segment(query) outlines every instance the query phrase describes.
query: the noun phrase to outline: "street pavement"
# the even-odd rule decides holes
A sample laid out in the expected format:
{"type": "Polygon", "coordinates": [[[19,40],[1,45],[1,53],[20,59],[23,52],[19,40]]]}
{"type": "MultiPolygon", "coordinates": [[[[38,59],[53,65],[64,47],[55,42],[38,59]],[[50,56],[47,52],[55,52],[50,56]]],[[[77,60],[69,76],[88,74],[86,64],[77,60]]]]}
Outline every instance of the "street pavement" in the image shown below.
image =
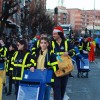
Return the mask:
{"type": "Polygon", "coordinates": [[[95,62],[91,62],[90,65],[90,67],[89,78],[79,78],[75,77],[77,76],[77,72],[76,67],[72,74],[74,75],[74,78],[69,78],[69,79],[66,91],[67,91],[67,95],[69,96],[69,100],[100,100],[100,59],[96,59],[96,60],[95,62]]]}
{"type": "MultiPolygon", "coordinates": [[[[98,58],[94,61],[96,62],[92,62],[91,61],[90,66],[89,78],[77,78],[77,70],[75,66],[73,73],[72,71],[72,76],[73,74],[74,78],[71,77],[69,78],[66,90],[66,92],[64,100],[100,100],[100,58],[98,58]]],[[[13,92],[11,96],[6,96],[3,92],[3,100],[16,100],[15,98],[14,91],[13,89],[13,92]]],[[[51,95],[50,100],[53,100],[53,95],[51,92],[51,95]]]]}

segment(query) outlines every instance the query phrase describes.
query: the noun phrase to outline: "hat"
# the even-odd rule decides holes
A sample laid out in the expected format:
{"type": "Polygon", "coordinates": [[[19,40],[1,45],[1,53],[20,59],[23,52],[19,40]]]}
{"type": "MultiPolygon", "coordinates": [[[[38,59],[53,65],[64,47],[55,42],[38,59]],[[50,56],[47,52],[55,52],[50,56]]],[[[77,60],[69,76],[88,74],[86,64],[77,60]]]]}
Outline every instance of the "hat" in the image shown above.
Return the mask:
{"type": "Polygon", "coordinates": [[[41,38],[39,37],[41,36],[37,35],[34,37],[37,38],[39,40],[41,38]]]}
{"type": "Polygon", "coordinates": [[[56,26],[53,31],[53,33],[63,32],[62,33],[64,34],[63,28],[60,26],[56,26]]]}
{"type": "Polygon", "coordinates": [[[91,42],[93,40],[90,36],[88,39],[88,42],[91,42]]]}

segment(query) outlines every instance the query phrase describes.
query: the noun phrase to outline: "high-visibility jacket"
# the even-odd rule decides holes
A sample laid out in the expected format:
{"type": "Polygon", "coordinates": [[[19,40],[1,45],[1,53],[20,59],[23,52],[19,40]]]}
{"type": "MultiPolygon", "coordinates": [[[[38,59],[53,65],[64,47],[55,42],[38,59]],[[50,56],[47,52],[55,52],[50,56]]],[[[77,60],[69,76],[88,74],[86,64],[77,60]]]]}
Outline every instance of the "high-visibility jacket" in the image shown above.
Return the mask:
{"type": "MultiPolygon", "coordinates": [[[[71,50],[73,53],[73,55],[71,57],[73,62],[75,63],[76,62],[76,58],[82,59],[83,58],[81,54],[80,53],[78,46],[74,46],[73,50],[72,48],[71,50]]],[[[69,50],[69,51],[70,51],[70,50],[69,50]]]]}
{"type": "Polygon", "coordinates": [[[3,63],[4,61],[3,57],[4,58],[5,58],[7,53],[7,48],[5,47],[1,47],[0,50],[0,63],[3,63]]]}
{"type": "MultiPolygon", "coordinates": [[[[50,53],[50,51],[49,49],[45,57],[45,61],[44,64],[45,68],[50,69],[54,70],[52,71],[54,72],[58,70],[58,63],[56,59],[56,55],[54,53],[50,53]]],[[[37,60],[39,56],[40,52],[40,50],[37,50],[35,59],[36,67],[37,65],[37,60]]],[[[54,82],[54,79],[50,80],[53,82],[54,82]]]]}
{"type": "Polygon", "coordinates": [[[76,51],[74,47],[75,47],[74,42],[73,44],[74,39],[70,40],[72,39],[69,40],[69,45],[68,46],[69,50],[68,51],[70,55],[71,53],[71,57],[74,57],[76,55],[76,51]]]}
{"type": "Polygon", "coordinates": [[[68,52],[68,44],[67,40],[62,40],[61,45],[60,43],[60,47],[56,42],[57,41],[52,41],[51,44],[51,53],[55,53],[57,55],[61,55],[65,53],[63,52],[68,52]]]}
{"type": "Polygon", "coordinates": [[[4,64],[6,72],[7,73],[8,72],[8,68],[9,60],[7,59],[4,64]]]}
{"type": "Polygon", "coordinates": [[[32,51],[32,55],[35,56],[35,53],[38,48],[39,48],[40,40],[38,40],[33,44],[32,51]]]}
{"type": "Polygon", "coordinates": [[[14,50],[8,52],[7,50],[7,60],[5,62],[5,66],[7,76],[9,74],[9,70],[11,66],[11,59],[13,55],[16,51],[14,50]]]}
{"type": "Polygon", "coordinates": [[[5,70],[5,60],[7,53],[7,48],[3,46],[4,47],[0,47],[0,64],[3,64],[3,68],[1,69],[5,70]]]}
{"type": "Polygon", "coordinates": [[[35,66],[35,64],[34,60],[30,54],[29,52],[23,53],[22,53],[18,51],[17,50],[14,54],[14,55],[11,60],[11,65],[12,65],[10,69],[11,71],[12,69],[12,79],[15,80],[22,80],[23,74],[25,69],[27,69],[31,67],[31,66],[35,66]]]}
{"type": "Polygon", "coordinates": [[[90,51],[91,47],[90,49],[90,44],[91,43],[87,42],[82,41],[80,44],[79,49],[82,53],[82,50],[89,51],[90,51]]]}

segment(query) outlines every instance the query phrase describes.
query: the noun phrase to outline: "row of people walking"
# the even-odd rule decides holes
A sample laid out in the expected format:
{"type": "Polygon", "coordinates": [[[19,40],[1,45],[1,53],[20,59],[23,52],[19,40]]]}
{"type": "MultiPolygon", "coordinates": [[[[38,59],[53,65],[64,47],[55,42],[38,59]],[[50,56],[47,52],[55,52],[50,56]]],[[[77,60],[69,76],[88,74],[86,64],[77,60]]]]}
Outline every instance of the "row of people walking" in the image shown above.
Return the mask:
{"type": "MultiPolygon", "coordinates": [[[[47,35],[42,35],[40,39],[34,43],[32,48],[31,51],[27,49],[28,46],[25,40],[18,40],[16,44],[10,44],[8,52],[4,44],[3,46],[1,41],[0,45],[1,45],[0,55],[2,59],[0,59],[0,64],[5,62],[6,62],[6,66],[5,67],[7,72],[9,76],[9,90],[7,94],[7,95],[11,94],[12,86],[12,80],[15,84],[15,90],[16,96],[17,98],[19,83],[19,81],[22,80],[24,70],[30,69],[33,73],[36,68],[39,69],[43,70],[46,69],[52,69],[54,73],[53,74],[51,85],[53,87],[54,95],[54,100],[63,100],[66,89],[67,84],[69,75],[66,75],[61,77],[57,77],[55,74],[55,73],[59,68],[58,69],[57,57],[62,55],[67,56],[69,55],[73,60],[72,59],[73,63],[75,61],[77,65],[78,72],[77,76],[80,77],[80,73],[82,76],[83,72],[87,72],[86,77],[88,77],[88,71],[90,70],[81,70],[79,61],[82,60],[82,62],[84,58],[88,58],[88,53],[90,50],[90,44],[87,40],[87,39],[86,35],[83,40],[80,42],[76,39],[72,39],[72,38],[69,40],[64,38],[64,33],[62,27],[58,26],[54,28],[52,36],[54,38],[50,41],[48,40],[47,35]],[[3,54],[5,56],[2,56],[3,54]],[[2,61],[3,59],[3,62],[2,61]]],[[[49,100],[49,95],[50,90],[45,92],[48,92],[48,96],[45,96],[45,100],[49,100]]]]}

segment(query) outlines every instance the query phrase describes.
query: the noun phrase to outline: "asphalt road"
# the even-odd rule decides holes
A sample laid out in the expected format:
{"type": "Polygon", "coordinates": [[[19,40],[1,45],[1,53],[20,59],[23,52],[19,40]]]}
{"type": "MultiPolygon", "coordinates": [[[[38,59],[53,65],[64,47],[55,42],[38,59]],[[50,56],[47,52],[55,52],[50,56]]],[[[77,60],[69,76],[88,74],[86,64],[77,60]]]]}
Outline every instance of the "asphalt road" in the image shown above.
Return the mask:
{"type": "MultiPolygon", "coordinates": [[[[90,67],[89,78],[77,78],[77,70],[75,66],[75,69],[72,73],[73,76],[74,74],[74,78],[69,78],[69,80],[67,86],[66,92],[69,98],[70,99],[67,99],[67,97],[65,94],[65,99],[63,100],[96,100],[100,100],[100,59],[96,59],[96,61],[91,63],[90,62],[90,67]]],[[[14,91],[14,89],[12,95],[8,96],[5,96],[7,95],[3,93],[3,100],[16,100],[15,98],[14,91]]],[[[52,95],[50,100],[54,100],[52,98],[52,95]]]]}
{"type": "Polygon", "coordinates": [[[75,76],[74,78],[69,78],[68,85],[67,84],[67,88],[66,92],[67,90],[67,95],[70,97],[69,100],[100,100],[100,59],[96,59],[96,61],[91,63],[90,62],[90,67],[89,78],[77,78],[76,76],[77,74],[77,70],[74,70],[72,74],[75,76]]]}

